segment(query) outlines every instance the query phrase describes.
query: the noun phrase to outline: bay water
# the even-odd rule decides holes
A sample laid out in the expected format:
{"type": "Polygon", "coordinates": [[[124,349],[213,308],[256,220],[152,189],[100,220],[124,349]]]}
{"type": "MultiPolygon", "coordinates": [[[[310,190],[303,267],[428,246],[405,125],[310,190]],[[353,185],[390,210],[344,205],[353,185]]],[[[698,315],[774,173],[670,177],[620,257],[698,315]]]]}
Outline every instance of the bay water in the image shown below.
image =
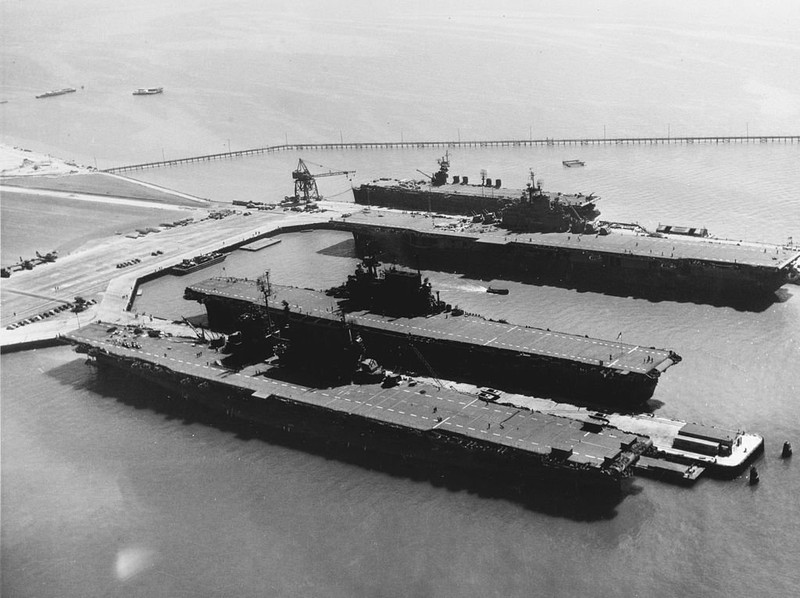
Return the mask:
{"type": "MultiPolygon", "coordinates": [[[[67,347],[2,356],[2,594],[10,596],[662,596],[795,595],[800,583],[795,556],[800,553],[799,479],[796,464],[777,458],[783,440],[798,440],[799,287],[785,285],[769,308],[755,312],[692,303],[660,302],[505,282],[509,296],[486,295],[490,281],[426,271],[447,301],[487,316],[570,332],[674,349],[685,359],[662,377],[652,402],[655,414],[761,433],[767,439],[759,486],[705,479],[690,490],[642,479],[614,510],[598,518],[577,518],[531,509],[513,501],[372,470],[136,405],[155,390],[102,379],[67,347]]],[[[540,3],[400,5],[297,3],[138,3],[129,7],[84,0],[73,2],[3,3],[2,141],[100,167],[294,141],[582,136],[665,134],[792,134],[800,107],[798,12],[792,2],[761,10],[747,3],[705,2],[699,9],[662,3],[540,3]],[[35,93],[69,85],[78,87],[76,94],[34,101],[35,93]],[[165,85],[163,96],[132,97],[133,88],[165,85]]],[[[597,192],[603,217],[611,220],[701,226],[722,237],[783,242],[800,231],[800,145],[751,143],[724,145],[561,147],[452,150],[452,173],[477,178],[482,167],[509,186],[524,186],[531,168],[550,190],[597,192]],[[585,159],[583,169],[564,169],[562,159],[585,159]]],[[[218,201],[274,201],[292,192],[290,172],[302,156],[314,171],[355,169],[355,176],[319,179],[324,195],[347,200],[351,184],[382,176],[417,177],[434,169],[439,150],[383,151],[365,150],[261,156],[137,173],[138,178],[218,201]]],[[[285,234],[281,243],[251,255],[236,251],[224,264],[226,274],[253,277],[269,268],[273,282],[323,288],[339,283],[356,265],[351,238],[338,232],[285,234]]],[[[222,264],[180,279],[165,278],[144,287],[136,309],[168,317],[197,315],[201,306],[179,299],[185,283],[223,272],[222,264]]],[[[0,202],[3,214],[43,236],[53,223],[0,202]]]]}

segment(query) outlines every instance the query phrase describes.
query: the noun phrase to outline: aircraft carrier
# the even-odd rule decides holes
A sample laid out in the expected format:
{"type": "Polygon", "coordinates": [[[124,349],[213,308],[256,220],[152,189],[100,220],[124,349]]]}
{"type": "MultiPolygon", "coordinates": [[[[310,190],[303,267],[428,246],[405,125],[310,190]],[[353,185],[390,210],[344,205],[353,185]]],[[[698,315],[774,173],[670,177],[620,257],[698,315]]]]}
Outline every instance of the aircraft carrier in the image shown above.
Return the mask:
{"type": "MultiPolygon", "coordinates": [[[[650,232],[635,224],[600,222],[595,195],[571,194],[544,191],[532,172],[526,189],[504,189],[500,180],[487,178],[484,170],[479,184],[470,184],[467,177],[449,177],[450,160],[448,154],[438,160],[439,170],[428,176],[428,181],[381,179],[354,188],[355,202],[368,207],[341,226],[352,231],[361,255],[379,252],[384,260],[397,261],[419,268],[444,269],[494,276],[518,276],[560,286],[650,298],[681,297],[705,300],[726,297],[739,301],[757,300],[772,295],[792,276],[794,263],[800,258],[800,247],[712,239],[705,234],[697,237],[650,232]],[[372,211],[373,206],[403,211],[372,211]],[[460,215],[468,218],[445,218],[441,215],[460,215]]],[[[678,232],[683,227],[663,227],[678,232]]]]}
{"type": "Polygon", "coordinates": [[[610,228],[589,234],[571,233],[511,232],[492,224],[477,223],[465,218],[382,209],[367,209],[328,223],[331,227],[352,232],[359,255],[379,255],[381,259],[415,267],[522,280],[604,293],[654,299],[675,297],[704,302],[775,301],[775,291],[788,281],[794,265],[800,258],[800,247],[729,241],[706,238],[653,236],[635,226],[610,228]]]}
{"type": "MultiPolygon", "coordinates": [[[[565,398],[587,403],[635,407],[650,398],[662,373],[682,359],[671,350],[593,338],[500,321],[492,321],[473,314],[467,314],[432,297],[432,293],[417,273],[387,270],[384,279],[360,269],[361,275],[351,277],[351,283],[366,278],[363,286],[374,294],[373,282],[386,283],[389,298],[399,309],[386,309],[386,303],[376,308],[374,301],[358,302],[352,296],[341,300],[321,291],[270,284],[269,293],[259,281],[233,278],[215,278],[187,287],[184,297],[205,304],[211,329],[227,332],[246,331],[253,328],[252,315],[264,310],[272,321],[295,329],[300,325],[310,329],[307,335],[319,338],[324,330],[346,324],[365,344],[368,355],[387,367],[448,379],[464,379],[476,384],[493,385],[508,390],[565,398]],[[422,304],[422,309],[406,309],[416,302],[422,304]]],[[[319,356],[319,363],[332,363],[333,351],[319,356]]]]}
{"type": "Polygon", "coordinates": [[[592,222],[600,214],[595,205],[599,199],[596,195],[571,194],[543,191],[541,181],[536,181],[534,173],[530,173],[530,180],[525,189],[504,188],[500,179],[491,180],[483,170],[480,184],[471,184],[468,177],[453,176],[451,181],[448,173],[450,166],[449,153],[438,160],[439,170],[429,176],[429,181],[400,180],[384,178],[360,185],[353,189],[354,199],[357,204],[386,207],[396,209],[471,216],[478,220],[499,220],[508,230],[547,232],[567,231],[584,232],[592,229],[592,222]]]}
{"type": "Polygon", "coordinates": [[[214,422],[241,421],[264,430],[275,441],[348,458],[357,455],[384,469],[398,463],[415,469],[422,467],[436,475],[454,474],[507,489],[526,497],[568,494],[594,501],[622,495],[635,474],[689,486],[706,472],[725,478],[736,476],[763,451],[763,438],[755,434],[642,415],[613,414],[572,408],[568,413],[549,401],[483,389],[384,372],[387,377],[322,386],[305,382],[300,371],[256,360],[230,367],[227,351],[207,339],[191,336],[188,330],[168,332],[140,324],[116,325],[95,322],[62,337],[102,372],[148,380],[167,392],[152,398],[159,409],[171,414],[199,409],[208,413],[214,422]]]}
{"type": "Polygon", "coordinates": [[[218,363],[221,355],[189,338],[150,336],[141,329],[93,324],[67,335],[66,339],[95,362],[154,382],[167,389],[174,401],[196,401],[211,410],[304,438],[368,451],[480,472],[489,477],[512,477],[515,484],[551,482],[618,492],[631,475],[638,456],[653,444],[647,437],[620,431],[612,427],[592,425],[552,415],[497,405],[477,397],[415,381],[403,382],[390,387],[377,383],[315,388],[265,374],[263,364],[232,371],[218,363]]]}

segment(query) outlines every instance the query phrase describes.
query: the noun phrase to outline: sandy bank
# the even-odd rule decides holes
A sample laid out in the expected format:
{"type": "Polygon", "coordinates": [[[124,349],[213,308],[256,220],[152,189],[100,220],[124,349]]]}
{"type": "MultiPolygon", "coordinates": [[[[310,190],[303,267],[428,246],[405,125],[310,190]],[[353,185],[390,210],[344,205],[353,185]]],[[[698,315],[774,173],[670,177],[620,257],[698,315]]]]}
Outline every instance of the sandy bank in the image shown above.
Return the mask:
{"type": "Polygon", "coordinates": [[[34,152],[21,148],[0,144],[0,177],[9,177],[43,175],[56,175],[85,173],[92,172],[94,169],[69,162],[47,155],[34,152]]]}

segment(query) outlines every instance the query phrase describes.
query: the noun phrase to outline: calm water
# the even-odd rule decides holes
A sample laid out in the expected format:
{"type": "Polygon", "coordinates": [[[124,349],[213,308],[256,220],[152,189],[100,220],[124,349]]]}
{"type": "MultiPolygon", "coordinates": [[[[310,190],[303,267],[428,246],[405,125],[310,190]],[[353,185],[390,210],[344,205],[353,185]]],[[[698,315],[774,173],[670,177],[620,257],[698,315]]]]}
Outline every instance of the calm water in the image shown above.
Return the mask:
{"type": "Polygon", "coordinates": [[[34,3],[3,3],[2,29],[3,77],[0,86],[3,140],[100,166],[200,154],[289,142],[322,142],[397,139],[480,139],[620,135],[796,133],[800,104],[800,6],[791,2],[773,2],[768,8],[746,1],[709,0],[697,6],[659,2],[637,5],[617,0],[591,4],[500,1],[488,8],[483,2],[387,3],[353,0],[346,3],[198,0],[189,4],[142,0],[125,8],[99,0],[44,0],[34,3]],[[77,93],[39,101],[34,94],[68,86],[79,88],[77,93]],[[164,85],[163,96],[133,97],[134,88],[164,85]]]}
{"type": "MultiPolygon", "coordinates": [[[[689,491],[645,480],[606,517],[588,521],[546,514],[517,504],[357,467],[131,405],[153,390],[99,381],[79,357],[66,348],[2,356],[2,594],[10,596],[554,596],[795,595],[800,582],[795,560],[800,548],[797,464],[776,458],[786,438],[800,448],[797,369],[800,362],[800,287],[785,286],[778,301],[763,312],[616,297],[510,283],[506,298],[485,294],[489,282],[427,272],[449,302],[491,316],[569,331],[675,349],[685,360],[666,374],[653,397],[658,414],[756,431],[768,440],[760,483],[703,481],[689,491]]],[[[710,2],[697,9],[604,2],[586,7],[509,4],[491,12],[446,5],[377,10],[353,3],[331,9],[302,3],[266,11],[259,2],[239,2],[220,11],[218,3],[198,2],[179,8],[146,1],[131,9],[86,0],[73,3],[3,4],[3,140],[101,165],[198,153],[293,140],[350,139],[526,136],[600,134],[661,134],[766,132],[792,133],[800,110],[800,20],[794,3],[767,10],[710,2]],[[77,94],[35,101],[32,94],[66,85],[85,86],[77,94]],[[164,96],[132,98],[132,88],[164,84],[164,96]]],[[[557,148],[455,152],[452,173],[475,177],[483,167],[510,186],[523,185],[531,167],[550,189],[599,193],[603,215],[609,219],[706,226],[718,236],[781,241],[800,232],[800,146],[747,145],[737,146],[557,148]],[[571,157],[587,160],[585,169],[562,169],[560,161],[571,157]]],[[[225,274],[254,276],[268,267],[275,282],[321,287],[337,283],[355,264],[348,236],[328,232],[286,235],[282,243],[254,254],[235,253],[225,263],[225,274]]],[[[274,200],[290,192],[294,154],[148,172],[145,179],[209,198],[274,200]]],[[[304,154],[310,162],[357,171],[354,181],[434,169],[437,151],[304,154]]],[[[198,313],[198,304],[173,300],[188,281],[215,273],[211,270],[146,286],[137,308],[171,317],[198,313]]],[[[327,196],[348,197],[349,181],[333,176],[320,185],[327,196]]]]}

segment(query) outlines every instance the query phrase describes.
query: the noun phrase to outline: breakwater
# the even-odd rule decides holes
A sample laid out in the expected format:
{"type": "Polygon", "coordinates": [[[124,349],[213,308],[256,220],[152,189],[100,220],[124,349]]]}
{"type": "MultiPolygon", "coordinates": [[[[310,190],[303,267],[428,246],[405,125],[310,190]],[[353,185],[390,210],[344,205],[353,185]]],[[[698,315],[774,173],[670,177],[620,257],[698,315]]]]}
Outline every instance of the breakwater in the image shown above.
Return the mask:
{"type": "Polygon", "coordinates": [[[653,145],[670,144],[675,145],[714,144],[777,143],[791,144],[800,143],[800,135],[785,135],[751,136],[692,136],[589,138],[546,138],[542,139],[439,141],[354,142],[285,144],[218,153],[112,167],[103,171],[110,173],[119,173],[193,163],[289,151],[326,150],[402,149],[519,147],[550,146],[625,145],[653,145]]]}

